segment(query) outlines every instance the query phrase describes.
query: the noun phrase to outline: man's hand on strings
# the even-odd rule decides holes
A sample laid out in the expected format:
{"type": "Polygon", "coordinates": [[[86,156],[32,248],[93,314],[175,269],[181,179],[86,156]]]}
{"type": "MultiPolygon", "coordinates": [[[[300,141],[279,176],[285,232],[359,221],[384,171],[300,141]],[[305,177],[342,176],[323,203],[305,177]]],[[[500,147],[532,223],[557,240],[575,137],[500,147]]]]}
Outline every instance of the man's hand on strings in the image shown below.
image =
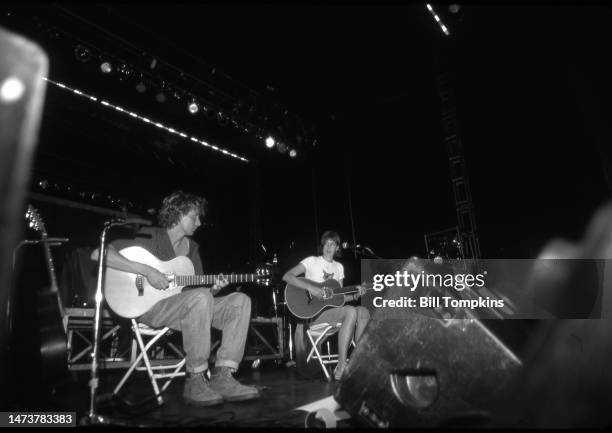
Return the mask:
{"type": "Polygon", "coordinates": [[[146,278],[151,286],[158,290],[166,290],[169,286],[169,280],[167,276],[154,268],[150,267],[145,275],[146,278]]]}

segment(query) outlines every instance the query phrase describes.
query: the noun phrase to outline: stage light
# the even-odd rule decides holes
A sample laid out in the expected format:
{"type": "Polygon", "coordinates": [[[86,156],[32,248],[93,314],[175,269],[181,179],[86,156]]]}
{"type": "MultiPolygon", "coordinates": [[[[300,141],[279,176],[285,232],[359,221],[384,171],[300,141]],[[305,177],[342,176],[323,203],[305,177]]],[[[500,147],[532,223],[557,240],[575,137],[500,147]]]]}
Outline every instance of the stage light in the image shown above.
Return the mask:
{"type": "Polygon", "coordinates": [[[2,84],[0,88],[0,101],[10,103],[19,100],[22,96],[25,91],[25,86],[22,81],[18,78],[14,77],[8,77],[2,84]]]}
{"type": "Polygon", "coordinates": [[[278,151],[282,154],[286,153],[288,149],[286,145],[284,143],[280,142],[278,142],[277,147],[278,151]]]}
{"type": "Polygon", "coordinates": [[[135,86],[136,90],[140,93],[145,93],[146,91],[146,85],[141,81],[135,86]]]}
{"type": "Polygon", "coordinates": [[[81,45],[77,45],[75,48],[74,52],[75,58],[81,62],[85,63],[89,61],[91,59],[92,55],[90,51],[85,47],[81,45]]]}
{"type": "Polygon", "coordinates": [[[165,92],[164,94],[163,90],[160,90],[156,95],[155,97],[158,102],[161,103],[165,102],[167,98],[166,97],[165,92]]]}
{"type": "Polygon", "coordinates": [[[62,83],[56,82],[45,77],[41,78],[51,84],[80,96],[90,99],[91,101],[98,102],[102,105],[139,120],[145,123],[167,131],[168,132],[197,143],[211,150],[247,163],[250,161],[247,158],[231,152],[227,150],[194,137],[158,122],[142,116],[137,113],[130,111],[106,101],[87,94],[77,89],[72,88],[62,83]]]}
{"type": "Polygon", "coordinates": [[[272,136],[268,136],[265,140],[265,143],[268,148],[273,148],[276,143],[276,142],[272,136]]]}
{"type": "Polygon", "coordinates": [[[199,110],[199,106],[195,100],[192,100],[188,105],[188,109],[191,114],[196,114],[199,110]]]}
{"type": "Polygon", "coordinates": [[[434,19],[439,25],[441,29],[446,36],[447,36],[451,35],[448,29],[443,23],[440,18],[434,10],[431,4],[426,4],[426,7],[432,15],[434,19]]]}
{"type": "Polygon", "coordinates": [[[101,72],[108,74],[112,72],[112,66],[110,62],[106,61],[100,65],[101,72]]]}
{"type": "Polygon", "coordinates": [[[291,149],[289,153],[289,155],[291,158],[295,158],[297,155],[297,151],[295,149],[291,149]]]}
{"type": "MultiPolygon", "coordinates": [[[[128,65],[122,64],[122,65],[117,68],[119,69],[117,69],[119,73],[128,77],[135,74],[135,71],[130,67],[128,65]]],[[[141,80],[142,82],[142,77],[141,80]]]]}

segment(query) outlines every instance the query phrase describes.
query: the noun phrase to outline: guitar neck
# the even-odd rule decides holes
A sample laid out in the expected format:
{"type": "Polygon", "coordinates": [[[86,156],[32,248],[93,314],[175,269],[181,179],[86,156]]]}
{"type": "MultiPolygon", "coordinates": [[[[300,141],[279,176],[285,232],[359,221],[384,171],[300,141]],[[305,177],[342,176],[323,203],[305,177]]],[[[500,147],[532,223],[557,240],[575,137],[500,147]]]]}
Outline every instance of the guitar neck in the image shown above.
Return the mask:
{"type": "Polygon", "coordinates": [[[57,294],[57,298],[59,309],[63,318],[64,312],[62,303],[60,299],[59,294],[58,285],[53,260],[50,249],[49,245],[46,241],[46,233],[41,236],[43,240],[42,244],[48,271],[50,283],[50,292],[57,294]]]}
{"type": "Polygon", "coordinates": [[[46,241],[46,237],[44,234],[42,237],[43,242],[42,243],[44,253],[51,286],[51,291],[56,292],[58,289],[58,285],[55,270],[51,253],[49,245],[46,241]]]}
{"type": "Polygon", "coordinates": [[[357,293],[358,291],[356,284],[351,286],[346,286],[339,288],[333,290],[335,291],[333,291],[335,295],[357,293]]]}
{"type": "MultiPolygon", "coordinates": [[[[214,275],[175,275],[175,281],[178,286],[205,285],[214,284],[215,279],[219,278],[219,275],[214,275]]],[[[226,275],[222,275],[227,279],[229,283],[245,283],[256,282],[261,276],[254,274],[230,274],[226,275]]]]}

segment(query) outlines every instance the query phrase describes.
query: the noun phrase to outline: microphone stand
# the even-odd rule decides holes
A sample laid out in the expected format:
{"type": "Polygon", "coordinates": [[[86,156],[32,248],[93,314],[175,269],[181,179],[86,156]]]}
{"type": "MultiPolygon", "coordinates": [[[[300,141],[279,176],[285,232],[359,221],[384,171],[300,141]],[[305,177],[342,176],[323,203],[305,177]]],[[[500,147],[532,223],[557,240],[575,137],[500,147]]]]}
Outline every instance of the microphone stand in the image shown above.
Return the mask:
{"type": "Polygon", "coordinates": [[[96,413],[96,395],[99,382],[98,373],[99,340],[100,328],[100,322],[101,306],[103,299],[102,291],[103,291],[104,268],[106,256],[106,236],[109,229],[113,227],[126,224],[125,220],[117,219],[105,222],[100,238],[100,242],[98,262],[98,271],[97,284],[95,296],[94,328],[93,347],[91,354],[91,378],[89,382],[90,392],[90,407],[88,415],[82,420],[82,424],[108,424],[110,419],[96,413]]]}
{"type": "Polygon", "coordinates": [[[382,257],[377,256],[369,247],[365,246],[357,248],[355,247],[351,248],[355,254],[360,256],[364,258],[382,259],[382,257]]]}

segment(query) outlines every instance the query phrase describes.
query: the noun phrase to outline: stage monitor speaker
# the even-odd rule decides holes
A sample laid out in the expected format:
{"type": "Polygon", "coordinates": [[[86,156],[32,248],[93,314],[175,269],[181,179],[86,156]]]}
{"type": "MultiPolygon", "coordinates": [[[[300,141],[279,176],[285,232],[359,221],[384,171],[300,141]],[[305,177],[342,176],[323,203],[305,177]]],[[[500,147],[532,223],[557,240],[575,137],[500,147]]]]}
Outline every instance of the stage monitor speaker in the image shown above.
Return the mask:
{"type": "MultiPolygon", "coordinates": [[[[582,240],[576,243],[556,239],[550,240],[538,258],[568,259],[533,273],[528,289],[551,313],[566,317],[569,305],[575,305],[583,315],[592,309],[599,319],[507,320],[445,320],[416,313],[407,308],[391,314],[388,309],[376,309],[373,318],[359,342],[334,397],[356,420],[371,426],[386,427],[437,427],[549,428],[608,427],[612,424],[612,416],[609,409],[612,404],[612,213],[612,202],[595,212],[582,240]],[[593,292],[586,290],[596,282],[594,275],[601,279],[601,290],[595,300],[593,292]],[[593,260],[597,260],[598,271],[594,273],[593,260]],[[586,298],[578,301],[576,293],[586,298]]],[[[394,297],[393,289],[384,297],[394,297]]]]}
{"type": "MultiPolygon", "coordinates": [[[[18,241],[25,215],[24,196],[30,177],[31,161],[34,153],[44,100],[45,82],[41,79],[47,74],[48,60],[44,52],[34,43],[0,28],[0,106],[0,182],[0,288],[0,365],[0,371],[7,372],[12,308],[11,272],[13,250],[18,241]]],[[[0,375],[3,378],[0,389],[8,389],[4,380],[9,376],[5,373],[0,375]]]]}
{"type": "Polygon", "coordinates": [[[521,362],[518,356],[481,321],[474,319],[454,319],[448,320],[431,317],[405,309],[401,316],[385,317],[385,309],[379,309],[375,313],[365,332],[351,356],[349,366],[336,391],[336,399],[344,410],[348,411],[358,422],[375,427],[433,427],[456,426],[471,427],[487,425],[500,397],[520,371],[521,362]]]}

